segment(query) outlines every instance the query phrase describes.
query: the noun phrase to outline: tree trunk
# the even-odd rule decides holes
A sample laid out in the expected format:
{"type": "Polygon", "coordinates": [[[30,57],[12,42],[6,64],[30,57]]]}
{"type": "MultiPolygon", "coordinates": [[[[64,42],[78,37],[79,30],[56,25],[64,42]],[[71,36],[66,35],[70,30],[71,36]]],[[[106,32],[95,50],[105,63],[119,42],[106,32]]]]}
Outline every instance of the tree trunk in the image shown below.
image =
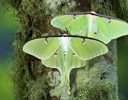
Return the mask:
{"type": "MultiPolygon", "coordinates": [[[[23,53],[22,49],[24,44],[28,41],[36,37],[39,37],[43,35],[56,34],[58,33],[57,30],[50,25],[50,22],[53,17],[59,14],[70,12],[86,11],[90,10],[91,6],[90,0],[20,0],[20,2],[17,7],[19,20],[19,31],[16,35],[16,38],[14,42],[15,50],[15,64],[13,70],[15,71],[14,78],[14,86],[15,96],[16,100],[119,100],[118,95],[118,89],[117,82],[118,84],[117,75],[116,41],[114,40],[108,44],[109,49],[109,53],[103,56],[98,57],[94,59],[89,62],[89,70],[86,71],[84,68],[81,68],[72,70],[71,74],[70,75],[70,79],[71,95],[68,95],[67,92],[60,93],[61,89],[58,84],[59,84],[60,80],[60,76],[59,72],[55,69],[51,69],[46,67],[41,64],[40,60],[36,59],[36,58],[23,53]]],[[[99,5],[99,8],[98,13],[108,15],[114,16],[116,14],[113,14],[113,9],[111,9],[111,5],[115,10],[115,4],[113,1],[112,3],[108,0],[91,0],[94,2],[94,6],[99,5]]]]}

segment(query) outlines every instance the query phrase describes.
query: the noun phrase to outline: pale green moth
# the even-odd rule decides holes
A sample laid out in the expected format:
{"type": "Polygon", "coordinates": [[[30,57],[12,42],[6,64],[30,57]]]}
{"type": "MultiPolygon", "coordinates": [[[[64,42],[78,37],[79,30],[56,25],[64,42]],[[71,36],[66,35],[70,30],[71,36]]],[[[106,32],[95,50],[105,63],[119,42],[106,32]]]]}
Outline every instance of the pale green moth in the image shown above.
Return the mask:
{"type": "Polygon", "coordinates": [[[114,17],[102,15],[98,14],[94,12],[80,12],[78,13],[68,13],[54,17],[51,22],[51,26],[52,24],[53,26],[61,29],[65,31],[68,30],[71,35],[77,35],[90,37],[95,38],[102,41],[106,44],[110,42],[113,39],[115,39],[121,36],[128,35],[128,23],[120,19],[114,17]]]}
{"type": "Polygon", "coordinates": [[[91,38],[82,36],[68,35],[60,35],[56,36],[46,36],[32,40],[26,43],[23,48],[23,51],[31,55],[36,57],[41,60],[42,64],[43,64],[47,67],[51,68],[55,68],[58,69],[61,75],[61,86],[64,86],[62,85],[67,84],[68,88],[68,93],[70,93],[69,90],[70,90],[69,83],[69,77],[70,73],[73,68],[78,68],[86,65],[88,61],[89,60],[96,57],[104,54],[108,52],[108,49],[104,43],[96,39],[91,38]]]}

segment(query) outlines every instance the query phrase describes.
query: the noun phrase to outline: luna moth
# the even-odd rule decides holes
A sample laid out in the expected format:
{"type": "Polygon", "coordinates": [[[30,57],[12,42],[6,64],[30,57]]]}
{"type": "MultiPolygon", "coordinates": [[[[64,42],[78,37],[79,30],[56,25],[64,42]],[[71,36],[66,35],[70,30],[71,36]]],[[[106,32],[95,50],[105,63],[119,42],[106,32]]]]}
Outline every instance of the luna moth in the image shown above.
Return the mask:
{"type": "Polygon", "coordinates": [[[36,57],[41,60],[42,64],[50,68],[54,68],[58,69],[61,75],[61,86],[64,86],[62,85],[67,84],[68,90],[70,90],[69,83],[69,77],[70,73],[73,68],[78,68],[86,65],[88,61],[89,60],[96,57],[104,54],[108,52],[108,49],[104,43],[96,39],[91,38],[82,36],[68,35],[60,35],[56,36],[44,36],[40,38],[35,39],[28,42],[23,46],[23,50],[24,52],[36,57]]]}
{"type": "Polygon", "coordinates": [[[52,24],[53,26],[63,30],[65,31],[68,30],[71,35],[77,35],[90,37],[95,38],[102,41],[106,44],[110,42],[113,39],[115,39],[119,37],[124,35],[128,35],[128,23],[120,19],[114,17],[102,15],[98,14],[94,12],[80,12],[76,13],[68,13],[54,17],[51,22],[51,26],[52,24]]]}

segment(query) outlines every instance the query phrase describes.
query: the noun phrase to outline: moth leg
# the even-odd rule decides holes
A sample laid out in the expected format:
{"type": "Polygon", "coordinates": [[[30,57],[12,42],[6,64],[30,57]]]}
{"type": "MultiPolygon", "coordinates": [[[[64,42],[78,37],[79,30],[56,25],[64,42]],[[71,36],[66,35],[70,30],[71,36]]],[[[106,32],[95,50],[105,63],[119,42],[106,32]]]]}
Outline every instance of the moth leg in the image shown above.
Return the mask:
{"type": "Polygon", "coordinates": [[[60,35],[63,35],[62,31],[59,30],[60,35]]]}
{"type": "Polygon", "coordinates": [[[69,32],[67,28],[65,27],[66,32],[65,30],[66,34],[70,35],[69,34],[69,32]]]}
{"type": "Polygon", "coordinates": [[[111,22],[111,19],[110,18],[108,24],[112,23],[111,22]]]}
{"type": "Polygon", "coordinates": [[[74,21],[76,18],[74,14],[73,17],[74,21]]]}
{"type": "Polygon", "coordinates": [[[45,42],[47,45],[48,41],[47,38],[45,38],[45,42]]]}

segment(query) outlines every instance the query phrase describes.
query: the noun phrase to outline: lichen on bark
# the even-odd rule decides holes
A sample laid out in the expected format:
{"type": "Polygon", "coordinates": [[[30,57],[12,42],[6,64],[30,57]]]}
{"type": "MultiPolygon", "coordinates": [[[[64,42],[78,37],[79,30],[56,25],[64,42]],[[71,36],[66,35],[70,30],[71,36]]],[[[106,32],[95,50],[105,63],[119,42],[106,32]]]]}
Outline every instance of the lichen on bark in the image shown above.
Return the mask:
{"type": "MultiPolygon", "coordinates": [[[[53,17],[59,14],[70,12],[81,11],[86,11],[90,10],[91,6],[91,2],[88,0],[87,1],[83,0],[22,0],[19,7],[18,6],[19,30],[17,34],[16,33],[16,38],[14,42],[15,50],[14,57],[15,55],[15,60],[13,68],[14,72],[15,72],[14,77],[14,82],[15,98],[18,100],[73,100],[119,100],[118,96],[117,77],[116,53],[116,42],[115,40],[108,44],[109,49],[109,53],[103,56],[95,58],[89,62],[89,70],[85,70],[84,68],[76,69],[72,70],[70,77],[71,85],[70,83],[71,91],[71,95],[66,94],[66,87],[60,88],[58,84],[60,83],[60,74],[57,70],[53,69],[50,69],[42,65],[40,61],[34,57],[28,55],[24,53],[23,54],[22,48],[25,43],[30,40],[34,38],[39,37],[43,35],[56,34],[58,34],[58,31],[50,25],[50,22],[53,17]],[[63,91],[64,90],[63,94],[59,91],[63,91]]],[[[95,0],[97,1],[92,0],[94,3],[95,8],[99,4],[99,8],[98,13],[107,15],[111,15],[113,16],[115,15],[111,7],[112,6],[110,0],[95,0]]]]}
{"type": "Polygon", "coordinates": [[[47,100],[47,98],[49,87],[46,85],[48,80],[46,76],[47,75],[46,70],[44,66],[42,66],[41,62],[37,59],[31,56],[25,54],[22,50],[24,44],[29,40],[36,37],[40,37],[45,32],[46,28],[44,28],[44,23],[46,26],[47,22],[44,20],[45,14],[44,10],[45,6],[43,6],[43,2],[42,2],[39,0],[22,0],[22,1],[19,8],[18,9],[18,15],[17,15],[19,19],[19,29],[17,34],[16,32],[16,38],[14,42],[15,50],[14,57],[15,55],[14,69],[12,70],[15,70],[14,77],[14,90],[15,98],[19,100],[38,100],[42,99],[47,100]],[[42,32],[40,32],[41,30],[42,32]],[[43,31],[42,30],[43,28],[43,31]]]}

